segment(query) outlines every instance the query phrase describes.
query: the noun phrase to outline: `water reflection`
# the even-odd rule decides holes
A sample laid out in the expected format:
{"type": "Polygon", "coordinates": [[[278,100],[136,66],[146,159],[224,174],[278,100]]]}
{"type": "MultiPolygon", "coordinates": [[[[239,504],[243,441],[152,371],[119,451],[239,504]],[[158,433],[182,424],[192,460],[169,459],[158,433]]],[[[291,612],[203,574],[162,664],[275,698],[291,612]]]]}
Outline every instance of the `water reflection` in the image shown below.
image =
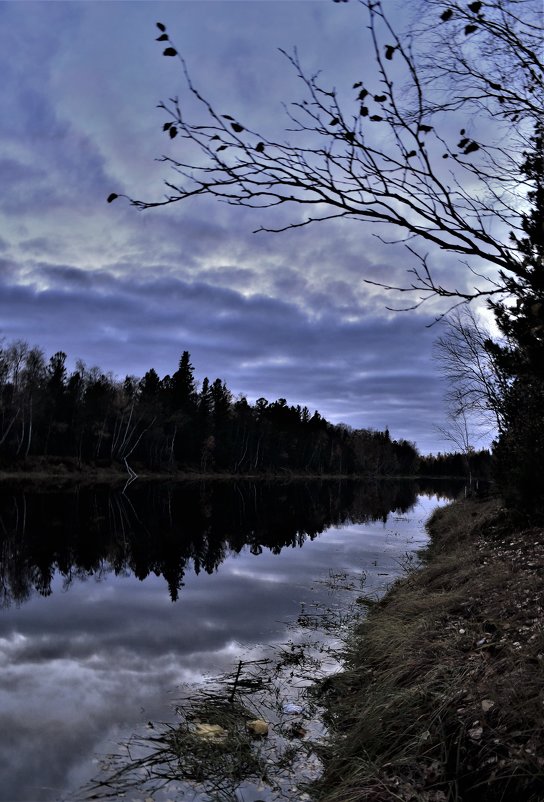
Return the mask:
{"type": "MultiPolygon", "coordinates": [[[[386,519],[390,511],[404,512],[413,506],[419,492],[436,492],[436,485],[408,482],[361,483],[350,481],[320,482],[215,482],[204,483],[143,483],[132,487],[126,494],[109,486],[60,489],[0,486],[0,603],[4,606],[26,602],[34,592],[47,597],[52,591],[53,576],[61,574],[65,591],[75,580],[131,573],[141,581],[153,574],[164,578],[172,601],[177,601],[187,571],[213,573],[229,555],[239,553],[246,545],[254,555],[260,555],[265,548],[275,555],[288,547],[299,547],[332,526],[386,519]]],[[[457,488],[442,484],[441,492],[450,498],[457,488]]]]}
{"type": "Polygon", "coordinates": [[[302,604],[311,605],[322,591],[312,583],[332,571],[367,571],[369,585],[390,581],[405,550],[422,541],[421,527],[437,497],[419,502],[412,512],[406,514],[422,491],[448,496],[455,488],[407,483],[360,484],[356,482],[220,483],[134,484],[126,495],[113,487],[54,488],[0,485],[0,576],[3,608],[0,612],[0,760],[3,781],[0,800],[55,802],[75,798],[75,791],[97,772],[92,757],[112,751],[114,745],[149,721],[169,721],[172,697],[181,683],[200,681],[205,673],[227,670],[240,655],[259,644],[285,643],[287,622],[295,620],[302,604]]]}

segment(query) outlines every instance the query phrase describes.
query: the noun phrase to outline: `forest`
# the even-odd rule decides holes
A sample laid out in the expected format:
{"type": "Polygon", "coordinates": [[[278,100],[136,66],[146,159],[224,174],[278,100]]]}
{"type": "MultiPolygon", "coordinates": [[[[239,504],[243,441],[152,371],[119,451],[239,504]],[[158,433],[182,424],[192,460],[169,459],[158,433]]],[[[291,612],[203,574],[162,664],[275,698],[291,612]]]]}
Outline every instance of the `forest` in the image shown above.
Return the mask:
{"type": "Polygon", "coordinates": [[[312,413],[307,407],[289,405],[285,397],[272,401],[260,397],[252,405],[244,395],[235,398],[222,379],[196,381],[189,351],[182,352],[176,371],[161,378],[153,367],[141,378],[126,376],[124,380],[77,360],[75,370],[68,372],[66,353],[59,351],[47,359],[41,349],[18,340],[0,347],[0,467],[4,470],[31,470],[61,466],[65,471],[76,471],[88,467],[129,471],[216,473],[243,475],[269,474],[286,475],[354,475],[361,476],[466,475],[469,457],[472,472],[484,477],[489,471],[489,453],[449,454],[422,458],[413,442],[392,439],[388,430],[356,429],[328,422],[317,410],[312,413]]]}

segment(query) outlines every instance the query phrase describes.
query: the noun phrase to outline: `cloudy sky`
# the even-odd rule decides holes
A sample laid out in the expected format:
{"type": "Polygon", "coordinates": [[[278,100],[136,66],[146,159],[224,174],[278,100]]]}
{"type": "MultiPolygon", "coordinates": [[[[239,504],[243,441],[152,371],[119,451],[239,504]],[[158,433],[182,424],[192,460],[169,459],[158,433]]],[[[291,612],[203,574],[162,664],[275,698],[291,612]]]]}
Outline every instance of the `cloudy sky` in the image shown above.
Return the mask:
{"type": "MultiPolygon", "coordinates": [[[[416,441],[422,452],[448,448],[432,426],[444,424],[443,386],[431,354],[438,327],[427,328],[435,310],[393,314],[384,308],[398,300],[363,283],[363,276],[401,283],[409,262],[401,246],[383,246],[369,226],[346,220],[277,234],[251,233],[267,220],[263,212],[227,206],[206,199],[142,213],[121,200],[109,205],[104,201],[111,191],[151,200],[160,198],[169,168],[155,159],[163,154],[178,156],[183,143],[161,133],[165,117],[156,104],[182,90],[178,60],[162,57],[155,22],[161,20],[187,61],[197,85],[223,110],[263,130],[277,129],[282,119],[282,100],[299,100],[303,89],[278,49],[296,46],[309,73],[322,68],[325,82],[348,87],[371,67],[363,14],[357,3],[334,3],[329,0],[199,0],[195,2],[0,2],[0,334],[7,342],[19,337],[43,348],[48,356],[59,349],[67,352],[72,366],[77,357],[122,377],[127,373],[141,376],[152,366],[162,375],[175,371],[182,350],[190,351],[197,378],[221,376],[235,395],[279,397],[317,409],[330,420],[358,427],[390,428],[392,435],[416,441]]],[[[280,222],[297,221],[302,211],[280,211],[280,222]]]]}

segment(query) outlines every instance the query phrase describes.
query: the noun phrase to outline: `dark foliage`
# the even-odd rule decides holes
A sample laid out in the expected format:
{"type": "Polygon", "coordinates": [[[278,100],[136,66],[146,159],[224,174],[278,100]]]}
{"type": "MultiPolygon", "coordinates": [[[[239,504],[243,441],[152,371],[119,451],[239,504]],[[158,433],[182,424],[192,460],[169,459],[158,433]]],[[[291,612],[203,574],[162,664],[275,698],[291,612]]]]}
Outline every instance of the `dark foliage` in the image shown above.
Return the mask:
{"type": "Polygon", "coordinates": [[[4,468],[21,468],[37,458],[58,458],[68,470],[77,470],[86,464],[102,468],[128,464],[154,471],[180,470],[203,473],[258,474],[412,475],[417,473],[419,454],[412,442],[392,440],[388,431],[354,430],[344,425],[334,425],[306,407],[289,405],[284,397],[272,402],[260,397],[253,405],[244,396],[234,399],[224,381],[205,378],[198,390],[189,353],[184,350],[176,372],[161,378],[152,367],[141,379],[128,376],[121,382],[98,368],[87,369],[81,362],[71,375],[66,370],[66,354],[58,352],[46,363],[43,352],[20,341],[0,348],[0,465],[4,468]]]}
{"type": "MultiPolygon", "coordinates": [[[[459,452],[439,453],[435,455],[420,456],[419,471],[422,476],[435,477],[456,477],[465,476],[467,472],[467,455],[459,452]]],[[[472,451],[469,456],[471,478],[476,481],[480,480],[491,481],[493,474],[493,467],[492,456],[488,450],[472,451]]]]}
{"type": "Polygon", "coordinates": [[[488,342],[487,347],[502,378],[504,388],[500,402],[504,424],[495,445],[496,480],[501,492],[509,504],[539,513],[544,513],[544,227],[544,128],[539,126],[532,141],[533,148],[527,152],[522,174],[532,187],[528,194],[529,208],[522,216],[523,237],[511,236],[518,248],[523,265],[523,275],[508,280],[513,304],[496,303],[492,305],[498,325],[506,341],[501,344],[488,342]]]}

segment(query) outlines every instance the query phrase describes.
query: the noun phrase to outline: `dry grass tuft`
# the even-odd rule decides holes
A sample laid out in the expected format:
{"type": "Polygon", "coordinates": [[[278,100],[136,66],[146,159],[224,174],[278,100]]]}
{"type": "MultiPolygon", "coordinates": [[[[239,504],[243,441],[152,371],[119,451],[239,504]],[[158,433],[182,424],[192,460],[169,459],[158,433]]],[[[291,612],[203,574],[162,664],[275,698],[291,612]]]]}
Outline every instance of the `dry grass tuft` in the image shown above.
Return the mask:
{"type": "Polygon", "coordinates": [[[541,802],[544,798],[544,684],[542,679],[544,636],[541,604],[544,566],[544,539],[542,530],[508,514],[496,501],[465,501],[438,510],[429,521],[430,546],[423,556],[424,566],[394,585],[381,602],[370,606],[368,618],[358,628],[348,650],[346,670],[324,692],[333,738],[325,751],[326,771],[313,796],[324,802],[443,802],[456,800],[460,802],[541,802]]]}

